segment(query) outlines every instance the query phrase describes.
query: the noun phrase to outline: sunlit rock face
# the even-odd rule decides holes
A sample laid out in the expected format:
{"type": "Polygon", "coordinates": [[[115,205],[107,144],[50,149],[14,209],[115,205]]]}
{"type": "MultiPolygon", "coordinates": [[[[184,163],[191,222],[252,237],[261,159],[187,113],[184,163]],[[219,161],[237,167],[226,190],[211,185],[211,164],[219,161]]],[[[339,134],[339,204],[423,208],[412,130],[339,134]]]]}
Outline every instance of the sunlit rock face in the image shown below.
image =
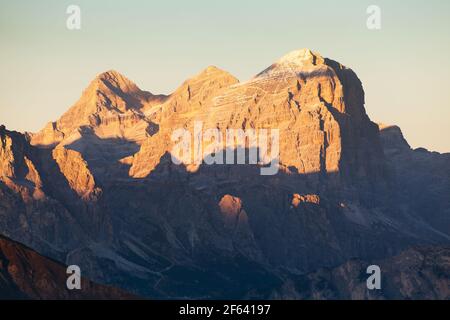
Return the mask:
{"type": "MultiPolygon", "coordinates": [[[[431,219],[424,201],[411,206],[411,197],[418,197],[418,183],[398,169],[394,157],[412,152],[398,136],[386,136],[367,116],[364,106],[364,93],[361,82],[352,70],[307,49],[302,49],[287,54],[248,81],[240,82],[232,75],[216,67],[209,67],[186,81],[170,95],[155,95],[140,89],[128,79],[114,71],[105,72],[94,79],[76,103],[59,119],[51,123],[38,133],[24,135],[1,128],[0,171],[0,232],[62,262],[80,265],[92,279],[124,288],[148,297],[266,298],[270,296],[294,274],[312,272],[321,267],[335,267],[351,258],[383,259],[415,244],[449,243],[450,230],[437,225],[448,220],[448,207],[443,197],[447,180],[423,173],[421,180],[441,179],[433,208],[435,217],[431,219]],[[192,134],[199,122],[203,130],[216,129],[223,138],[229,130],[279,130],[278,170],[275,175],[263,176],[257,164],[173,163],[174,130],[185,129],[192,134]]],[[[448,168],[445,156],[434,155],[427,160],[430,167],[438,157],[441,168],[448,168]]],[[[199,145],[205,150],[211,142],[203,139],[199,145]]]]}
{"type": "Polygon", "coordinates": [[[113,160],[116,165],[108,166],[108,170],[122,171],[129,165],[128,176],[135,178],[146,178],[159,163],[162,156],[173,149],[172,132],[180,127],[194,131],[194,122],[202,122],[203,130],[218,128],[225,135],[225,129],[280,129],[280,165],[283,172],[312,175],[307,179],[318,186],[321,177],[332,173],[335,186],[348,186],[352,183],[369,185],[368,180],[382,182],[386,173],[383,166],[383,157],[378,136],[378,128],[368,118],[364,109],[364,93],[360,81],[352,71],[307,49],[290,52],[248,82],[241,83],[229,73],[212,66],[184,82],[171,96],[156,96],[140,90],[135,84],[115,71],[106,72],[98,76],[83,93],[82,97],[58,120],[31,137],[31,144],[39,146],[53,146],[59,143],[67,148],[81,152],[94,169],[98,164],[94,161],[104,160],[98,171],[102,171],[106,161],[113,160]]]}
{"type": "Polygon", "coordinates": [[[110,137],[126,137],[131,140],[136,139],[140,139],[139,135],[134,132],[129,133],[127,129],[133,127],[139,123],[143,118],[140,114],[140,110],[144,104],[156,98],[148,92],[141,91],[136,85],[116,71],[108,71],[97,76],[84,91],[80,99],[58,120],[50,123],[42,130],[38,133],[32,136],[31,141],[32,145],[47,146],[52,146],[60,142],[65,139],[69,139],[72,134],[84,126],[92,127],[98,130],[98,135],[103,138],[110,137]]]}
{"type": "Polygon", "coordinates": [[[135,177],[144,177],[150,174],[163,154],[172,150],[170,135],[175,128],[189,128],[193,131],[194,121],[202,121],[204,129],[219,128],[224,136],[226,128],[259,129],[280,129],[280,164],[283,171],[298,174],[311,175],[308,179],[317,185],[320,178],[332,173],[336,185],[348,183],[368,184],[368,180],[381,183],[385,176],[383,154],[379,140],[377,126],[370,121],[364,110],[364,93],[360,81],[352,71],[309,50],[305,49],[288,54],[249,81],[241,83],[224,71],[211,67],[186,82],[159,107],[161,111],[154,110],[160,130],[156,135],[147,140],[133,159],[130,174],[135,177]]]}

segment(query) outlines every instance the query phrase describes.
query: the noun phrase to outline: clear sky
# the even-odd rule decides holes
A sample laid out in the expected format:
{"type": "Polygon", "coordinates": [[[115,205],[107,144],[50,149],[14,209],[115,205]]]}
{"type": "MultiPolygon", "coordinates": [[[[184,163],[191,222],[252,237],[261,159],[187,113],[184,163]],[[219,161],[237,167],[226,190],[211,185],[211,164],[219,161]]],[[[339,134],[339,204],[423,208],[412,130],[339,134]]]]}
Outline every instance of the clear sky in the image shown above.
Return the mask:
{"type": "Polygon", "coordinates": [[[422,146],[435,151],[450,152],[450,0],[399,1],[385,0],[323,0],[319,1],[283,0],[215,0],[165,1],[61,0],[0,0],[0,121],[10,129],[21,131],[37,131],[50,121],[55,120],[78,99],[82,91],[98,73],[111,69],[119,71],[135,82],[143,89],[155,93],[170,93],[186,79],[210,65],[215,65],[230,72],[241,80],[247,80],[289,51],[307,47],[352,68],[362,80],[366,93],[366,108],[372,120],[389,124],[398,124],[413,147],[422,146]],[[71,3],[81,7],[81,30],[67,30],[66,25],[66,9],[71,3]],[[381,8],[381,30],[377,31],[366,29],[367,7],[373,3],[381,8]]]}

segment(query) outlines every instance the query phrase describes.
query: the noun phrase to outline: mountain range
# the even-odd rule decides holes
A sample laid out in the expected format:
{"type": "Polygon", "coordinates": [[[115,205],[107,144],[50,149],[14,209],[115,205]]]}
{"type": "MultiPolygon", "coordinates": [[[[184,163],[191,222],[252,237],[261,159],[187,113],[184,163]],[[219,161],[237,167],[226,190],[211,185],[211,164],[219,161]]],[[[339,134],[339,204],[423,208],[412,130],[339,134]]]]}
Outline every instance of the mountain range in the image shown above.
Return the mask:
{"type": "Polygon", "coordinates": [[[53,300],[72,299],[134,299],[137,298],[123,291],[114,288],[96,284],[83,277],[80,283],[82,290],[69,290],[66,286],[67,276],[67,267],[58,262],[44,257],[33,250],[23,245],[2,236],[0,236],[0,299],[4,300],[17,299],[49,299],[53,300]]]}
{"type": "Polygon", "coordinates": [[[450,155],[410,148],[399,127],[373,123],[366,113],[363,86],[354,71],[311,50],[301,49],[287,54],[244,83],[227,72],[212,65],[186,81],[169,96],[146,92],[117,71],[108,71],[97,76],[68,111],[37,133],[17,133],[0,126],[0,233],[31,248],[44,256],[68,265],[78,265],[85,276],[96,282],[120,288],[138,296],[157,299],[174,298],[209,298],[355,299],[450,298],[450,155]],[[171,160],[172,134],[176,129],[192,130],[196,121],[224,133],[228,129],[279,129],[279,172],[274,176],[261,176],[259,165],[244,164],[236,165],[176,164],[171,160]],[[385,270],[385,285],[380,292],[368,292],[362,270],[375,261],[385,270]]]}

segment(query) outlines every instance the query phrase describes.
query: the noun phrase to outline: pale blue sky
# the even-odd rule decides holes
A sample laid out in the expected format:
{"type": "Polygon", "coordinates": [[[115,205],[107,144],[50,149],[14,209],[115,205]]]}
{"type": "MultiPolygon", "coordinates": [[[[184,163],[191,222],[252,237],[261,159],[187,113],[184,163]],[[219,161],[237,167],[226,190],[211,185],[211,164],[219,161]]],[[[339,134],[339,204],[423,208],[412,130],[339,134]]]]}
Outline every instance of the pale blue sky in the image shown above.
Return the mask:
{"type": "Polygon", "coordinates": [[[8,128],[23,131],[37,131],[49,121],[55,120],[77,100],[83,90],[98,73],[111,69],[116,69],[134,81],[143,89],[156,93],[170,93],[187,78],[197,73],[209,65],[215,65],[230,72],[242,80],[248,79],[291,50],[307,47],[352,68],[362,80],[366,93],[366,108],[372,120],[400,125],[412,147],[422,146],[442,152],[450,150],[450,43],[450,1],[443,0],[413,1],[367,1],[363,0],[319,1],[282,0],[272,1],[253,0],[201,1],[122,1],[0,0],[0,123],[6,124],[8,128]],[[82,15],[82,30],[70,32],[66,27],[66,7],[71,4],[80,5],[82,15]],[[382,30],[372,32],[366,28],[366,8],[371,4],[379,5],[382,11],[382,30]]]}

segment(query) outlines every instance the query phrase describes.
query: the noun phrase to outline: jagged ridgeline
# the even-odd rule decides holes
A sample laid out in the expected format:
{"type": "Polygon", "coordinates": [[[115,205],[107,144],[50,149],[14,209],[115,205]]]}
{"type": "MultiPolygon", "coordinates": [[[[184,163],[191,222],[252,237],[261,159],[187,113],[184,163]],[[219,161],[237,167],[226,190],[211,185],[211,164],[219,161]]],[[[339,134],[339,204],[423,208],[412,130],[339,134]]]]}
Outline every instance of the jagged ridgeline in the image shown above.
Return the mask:
{"type": "Polygon", "coordinates": [[[362,83],[351,69],[307,49],[290,52],[246,82],[240,82],[230,74],[216,67],[209,67],[186,81],[170,95],[158,95],[144,91],[116,71],[104,72],[94,79],[76,103],[62,116],[37,133],[20,134],[0,128],[0,232],[56,260],[80,266],[85,275],[98,282],[122,288],[139,295],[152,298],[377,298],[448,298],[448,291],[438,291],[424,285],[421,292],[408,291],[406,281],[392,269],[389,274],[399,285],[373,297],[355,281],[356,291],[339,286],[343,280],[358,279],[365,264],[374,260],[402,265],[402,259],[413,259],[418,267],[424,258],[430,265],[428,279],[415,268],[408,270],[409,279],[423,283],[431,278],[442,287],[449,284],[448,260],[438,258],[449,253],[441,246],[450,245],[450,155],[411,149],[397,127],[379,126],[370,120],[365,109],[362,83]],[[201,122],[204,129],[214,128],[224,135],[227,129],[279,129],[279,172],[272,176],[261,176],[259,165],[236,165],[176,164],[170,159],[173,146],[172,133],[178,129],[193,130],[195,122],[201,122]],[[314,285],[320,268],[341,274],[340,278],[327,277],[332,290],[325,292],[314,285]],[[424,257],[422,249],[407,249],[417,246],[433,246],[431,258],[424,257]],[[356,257],[360,264],[352,263],[348,269],[341,265],[356,257]],[[342,277],[342,269],[352,272],[342,277]],[[441,270],[439,277],[430,270],[441,270]]]}

